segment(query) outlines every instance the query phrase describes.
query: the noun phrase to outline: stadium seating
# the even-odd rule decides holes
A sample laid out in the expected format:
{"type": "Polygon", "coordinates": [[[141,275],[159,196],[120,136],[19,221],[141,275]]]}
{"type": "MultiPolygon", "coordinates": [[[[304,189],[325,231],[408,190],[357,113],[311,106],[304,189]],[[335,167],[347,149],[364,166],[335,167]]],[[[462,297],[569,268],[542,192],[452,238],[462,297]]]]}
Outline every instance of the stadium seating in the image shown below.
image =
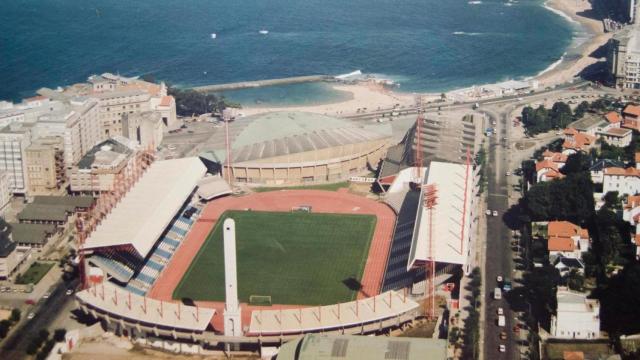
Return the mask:
{"type": "Polygon", "coordinates": [[[128,283],[126,288],[136,294],[144,296],[151,287],[171,258],[177,248],[184,239],[200,213],[202,210],[191,206],[188,206],[176,219],[173,223],[169,225],[169,229],[160,240],[140,269],[132,280],[128,283]],[[191,217],[186,217],[184,213],[190,213],[191,217]]]}

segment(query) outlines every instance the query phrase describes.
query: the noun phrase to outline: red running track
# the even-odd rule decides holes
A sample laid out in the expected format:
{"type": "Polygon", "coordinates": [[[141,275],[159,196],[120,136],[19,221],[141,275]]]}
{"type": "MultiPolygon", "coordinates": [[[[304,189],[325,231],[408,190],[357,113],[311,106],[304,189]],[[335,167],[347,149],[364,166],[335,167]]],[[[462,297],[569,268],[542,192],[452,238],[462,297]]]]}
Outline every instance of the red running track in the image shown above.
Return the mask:
{"type": "MultiPolygon", "coordinates": [[[[379,294],[381,288],[396,219],[394,212],[386,205],[366,198],[348,193],[345,188],[337,192],[314,190],[286,190],[252,194],[240,197],[227,197],[215,200],[206,205],[201,215],[149,292],[148,297],[172,302],[172,293],[219,218],[226,210],[242,210],[248,208],[260,211],[289,211],[296,206],[307,205],[312,206],[312,212],[324,213],[372,214],[378,217],[366,264],[362,284],[362,290],[358,295],[359,299],[379,294]]],[[[213,321],[214,328],[222,329],[222,317],[223,303],[205,302],[197,302],[202,306],[217,308],[217,313],[213,321]]],[[[249,324],[251,307],[242,304],[243,323],[249,324]]],[[[299,306],[281,306],[289,308],[299,306]]]]}

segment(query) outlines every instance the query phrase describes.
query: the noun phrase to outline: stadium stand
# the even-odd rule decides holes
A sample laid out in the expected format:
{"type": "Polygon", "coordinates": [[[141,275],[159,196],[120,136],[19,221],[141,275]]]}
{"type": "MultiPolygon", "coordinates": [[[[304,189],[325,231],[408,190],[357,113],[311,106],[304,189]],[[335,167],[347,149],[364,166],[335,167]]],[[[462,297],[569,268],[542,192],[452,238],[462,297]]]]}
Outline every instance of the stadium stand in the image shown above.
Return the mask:
{"type": "Polygon", "coordinates": [[[129,277],[130,281],[127,284],[125,288],[139,295],[144,296],[155,282],[158,277],[169,261],[197,218],[200,214],[201,210],[189,204],[169,226],[169,229],[157,244],[143,264],[139,272],[134,276],[129,277]]]}

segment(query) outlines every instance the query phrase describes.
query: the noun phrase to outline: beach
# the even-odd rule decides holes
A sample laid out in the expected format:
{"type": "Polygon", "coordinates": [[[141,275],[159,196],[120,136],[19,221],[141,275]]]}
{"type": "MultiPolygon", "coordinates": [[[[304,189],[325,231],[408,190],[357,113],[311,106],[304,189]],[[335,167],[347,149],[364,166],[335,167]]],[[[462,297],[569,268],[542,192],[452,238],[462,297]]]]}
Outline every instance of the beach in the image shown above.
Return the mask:
{"type": "Polygon", "coordinates": [[[587,17],[591,9],[591,4],[586,0],[550,0],[545,3],[546,7],[553,11],[563,15],[570,21],[581,25],[589,37],[586,41],[576,48],[568,51],[562,61],[552,64],[553,68],[540,74],[536,78],[542,86],[550,86],[568,81],[577,75],[584,69],[601,60],[589,56],[597,49],[606,44],[609,39],[613,36],[613,33],[605,33],[603,28],[602,21],[587,17]]]}
{"type": "MultiPolygon", "coordinates": [[[[602,60],[589,56],[596,50],[607,43],[613,34],[604,32],[602,21],[588,17],[592,5],[586,0],[549,0],[543,5],[548,9],[563,17],[568,21],[581,26],[586,36],[582,43],[575,47],[568,49],[565,55],[539,74],[530,76],[529,80],[538,80],[539,86],[543,88],[570,81],[587,67],[602,60]]],[[[369,111],[381,108],[390,108],[396,105],[403,106],[412,106],[415,102],[415,95],[387,89],[376,84],[369,83],[351,84],[337,84],[332,86],[333,90],[349,92],[351,95],[349,100],[321,105],[280,107],[276,106],[251,107],[243,108],[242,113],[248,115],[265,112],[284,110],[304,111],[337,116],[357,113],[365,109],[369,111]]],[[[427,101],[439,98],[441,94],[423,94],[423,99],[427,101]]]]}

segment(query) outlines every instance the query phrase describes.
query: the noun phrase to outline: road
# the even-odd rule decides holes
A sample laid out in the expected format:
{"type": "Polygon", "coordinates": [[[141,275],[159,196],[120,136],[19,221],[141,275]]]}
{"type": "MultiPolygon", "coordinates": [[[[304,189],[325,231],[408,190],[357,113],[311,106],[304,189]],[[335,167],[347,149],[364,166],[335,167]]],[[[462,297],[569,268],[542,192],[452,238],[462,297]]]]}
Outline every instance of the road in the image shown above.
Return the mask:
{"type": "Polygon", "coordinates": [[[487,162],[488,184],[487,209],[498,211],[499,217],[487,217],[487,229],[484,280],[484,303],[485,319],[483,332],[484,346],[484,359],[519,359],[519,351],[515,336],[512,330],[514,325],[513,314],[506,299],[494,300],[494,290],[497,285],[496,278],[499,274],[504,278],[512,278],[511,274],[513,269],[512,252],[510,248],[511,230],[503,223],[502,216],[508,208],[508,185],[505,173],[514,169],[508,169],[508,162],[506,157],[509,153],[506,146],[509,142],[501,140],[504,138],[509,139],[510,118],[508,118],[509,112],[505,109],[498,111],[487,110],[483,111],[491,121],[497,121],[498,135],[491,137],[487,162]],[[497,325],[497,313],[498,307],[502,307],[505,313],[506,325],[503,329],[497,325]],[[499,344],[506,345],[506,353],[499,353],[499,344]],[[507,340],[500,340],[499,335],[504,330],[507,334],[507,340]]]}
{"type": "Polygon", "coordinates": [[[39,301],[31,311],[36,314],[32,320],[26,319],[28,313],[22,314],[23,320],[18,324],[18,328],[6,339],[0,352],[0,357],[4,360],[15,360],[27,358],[26,350],[32,338],[36,336],[41,329],[50,329],[51,336],[53,333],[50,327],[60,315],[63,309],[67,309],[73,301],[73,296],[67,296],[65,293],[68,286],[76,287],[79,281],[75,280],[71,284],[66,284],[60,279],[51,292],[51,295],[46,299],[39,301]]]}

